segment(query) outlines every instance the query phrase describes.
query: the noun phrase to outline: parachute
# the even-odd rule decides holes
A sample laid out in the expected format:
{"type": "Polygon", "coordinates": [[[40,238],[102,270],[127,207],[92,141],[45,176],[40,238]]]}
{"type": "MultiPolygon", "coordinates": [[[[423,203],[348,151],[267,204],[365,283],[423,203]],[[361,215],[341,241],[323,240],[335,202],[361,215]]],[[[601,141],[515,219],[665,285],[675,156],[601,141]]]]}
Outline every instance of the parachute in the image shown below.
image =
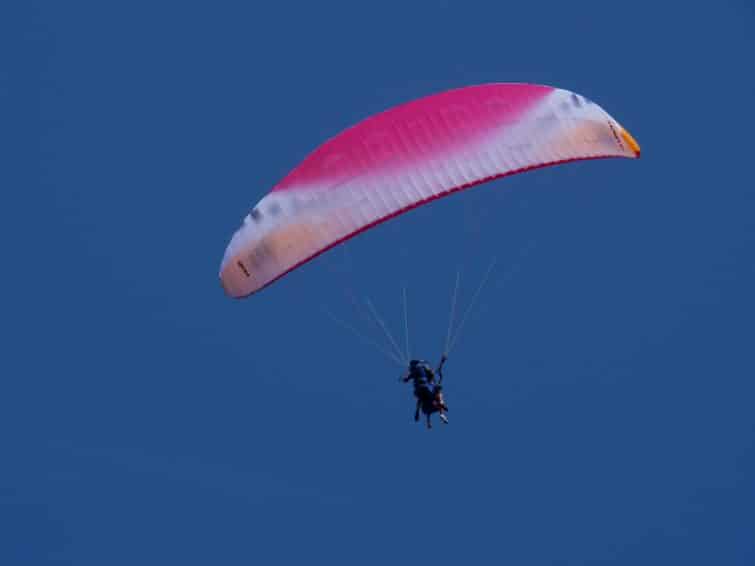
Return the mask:
{"type": "Polygon", "coordinates": [[[591,100],[569,91],[541,85],[497,83],[466,87],[422,98],[369,117],[319,146],[282,180],[249,212],[227,246],[220,268],[220,278],[227,295],[238,298],[252,294],[334,246],[382,222],[438,198],[497,178],[541,167],[579,160],[615,157],[638,158],[641,151],[636,141],[618,122],[591,100]]]}

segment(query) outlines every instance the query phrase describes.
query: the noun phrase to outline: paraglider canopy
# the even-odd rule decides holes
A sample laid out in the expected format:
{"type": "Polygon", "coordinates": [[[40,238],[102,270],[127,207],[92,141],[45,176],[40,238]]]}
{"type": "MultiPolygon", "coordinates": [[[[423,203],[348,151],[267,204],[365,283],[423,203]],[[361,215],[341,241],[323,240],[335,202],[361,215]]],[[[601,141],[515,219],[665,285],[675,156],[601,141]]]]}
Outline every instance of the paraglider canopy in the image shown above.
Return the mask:
{"type": "Polygon", "coordinates": [[[615,157],[638,158],[640,146],[622,126],[594,102],[569,91],[539,85],[502,83],[473,86],[441,93],[401,105],[362,121],[318,147],[251,210],[227,247],[220,269],[221,282],[228,295],[241,298],[257,291],[326,250],[390,218],[438,198],[499,177],[576,160],[615,157]]]}

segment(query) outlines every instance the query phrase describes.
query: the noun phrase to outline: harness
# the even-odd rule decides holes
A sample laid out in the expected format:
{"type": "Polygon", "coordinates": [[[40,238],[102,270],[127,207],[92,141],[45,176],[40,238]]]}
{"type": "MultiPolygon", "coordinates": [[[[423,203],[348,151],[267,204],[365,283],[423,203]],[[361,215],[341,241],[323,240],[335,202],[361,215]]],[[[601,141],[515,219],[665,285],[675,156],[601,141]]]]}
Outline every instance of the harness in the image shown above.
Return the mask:
{"type": "Polygon", "coordinates": [[[414,392],[416,397],[420,399],[429,399],[435,394],[434,372],[426,366],[422,365],[417,365],[412,371],[411,375],[414,385],[414,392]]]}

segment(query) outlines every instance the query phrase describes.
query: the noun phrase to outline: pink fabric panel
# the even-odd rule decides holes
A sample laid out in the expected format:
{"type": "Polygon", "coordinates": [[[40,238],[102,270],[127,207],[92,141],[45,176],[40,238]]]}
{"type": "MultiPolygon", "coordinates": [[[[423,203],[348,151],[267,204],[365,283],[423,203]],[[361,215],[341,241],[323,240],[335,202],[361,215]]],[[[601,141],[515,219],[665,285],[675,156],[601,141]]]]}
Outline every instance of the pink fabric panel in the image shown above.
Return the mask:
{"type": "Polygon", "coordinates": [[[550,86],[494,84],[475,86],[449,91],[398,106],[371,117],[348,129],[321,145],[277,185],[274,190],[326,185],[376,172],[384,172],[412,166],[416,161],[448,153],[477,140],[496,127],[516,122],[525,111],[553,90],[550,86]]]}

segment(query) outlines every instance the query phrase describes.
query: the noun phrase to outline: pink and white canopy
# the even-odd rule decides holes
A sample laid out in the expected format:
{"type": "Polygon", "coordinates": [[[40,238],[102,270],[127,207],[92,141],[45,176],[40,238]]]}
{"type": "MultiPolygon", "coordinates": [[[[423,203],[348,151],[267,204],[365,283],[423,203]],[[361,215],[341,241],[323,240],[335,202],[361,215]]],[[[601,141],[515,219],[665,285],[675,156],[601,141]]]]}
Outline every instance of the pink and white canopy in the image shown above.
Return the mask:
{"type": "Polygon", "coordinates": [[[322,144],[267,194],[249,213],[227,247],[219,273],[224,288],[232,297],[243,297],[257,291],[326,250],[383,221],[424,203],[496,178],[532,169],[576,160],[615,157],[638,158],[641,150],[630,134],[598,105],[575,93],[546,86],[523,84],[488,84],[449,91],[407,103],[368,118],[322,144]]]}

